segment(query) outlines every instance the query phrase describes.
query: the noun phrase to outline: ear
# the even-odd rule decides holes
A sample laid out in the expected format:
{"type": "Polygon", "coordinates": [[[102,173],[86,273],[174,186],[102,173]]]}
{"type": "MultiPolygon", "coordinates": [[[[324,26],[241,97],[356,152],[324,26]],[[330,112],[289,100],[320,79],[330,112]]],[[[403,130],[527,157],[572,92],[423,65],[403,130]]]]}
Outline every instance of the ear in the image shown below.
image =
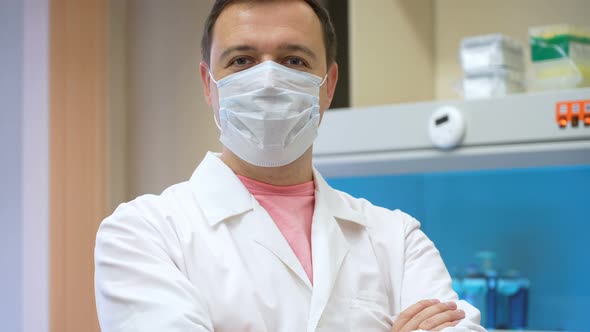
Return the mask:
{"type": "Polygon", "coordinates": [[[324,108],[322,109],[327,109],[329,108],[334,96],[336,86],[338,79],[338,65],[335,61],[330,67],[327,74],[326,83],[325,83],[327,87],[327,95],[326,104],[324,108]]]}
{"type": "Polygon", "coordinates": [[[212,105],[211,100],[210,76],[209,71],[209,67],[204,61],[200,61],[200,68],[201,80],[203,85],[203,89],[206,101],[209,105],[212,105]]]}

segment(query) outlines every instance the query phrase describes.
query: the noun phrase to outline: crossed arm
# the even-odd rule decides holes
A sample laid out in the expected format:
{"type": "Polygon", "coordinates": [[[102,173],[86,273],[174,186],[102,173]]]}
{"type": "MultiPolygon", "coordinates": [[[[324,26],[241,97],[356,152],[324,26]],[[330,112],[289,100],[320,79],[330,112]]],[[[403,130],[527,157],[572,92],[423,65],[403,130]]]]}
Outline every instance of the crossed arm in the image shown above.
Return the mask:
{"type": "Polygon", "coordinates": [[[440,331],[445,328],[457,326],[461,319],[465,318],[465,312],[461,310],[457,310],[457,304],[453,302],[444,302],[442,303],[438,300],[434,299],[432,300],[422,300],[411,306],[402,312],[394,323],[391,332],[407,332],[417,330],[436,331],[440,331]]]}
{"type": "Polygon", "coordinates": [[[403,274],[400,285],[401,303],[401,313],[395,318],[391,332],[405,332],[418,330],[439,331],[445,329],[452,331],[486,332],[480,324],[480,312],[465,301],[458,301],[457,295],[452,288],[452,281],[439,252],[432,242],[420,229],[420,223],[409,215],[404,214],[405,224],[405,230],[403,274]]]}

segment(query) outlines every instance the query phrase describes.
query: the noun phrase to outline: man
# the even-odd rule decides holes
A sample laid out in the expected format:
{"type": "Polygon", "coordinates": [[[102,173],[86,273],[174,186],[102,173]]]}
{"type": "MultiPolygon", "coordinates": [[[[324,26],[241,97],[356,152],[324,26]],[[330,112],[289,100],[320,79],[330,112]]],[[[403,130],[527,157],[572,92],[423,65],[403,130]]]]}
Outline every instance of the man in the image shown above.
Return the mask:
{"type": "Polygon", "coordinates": [[[330,188],[312,165],[312,147],[322,114],[330,105],[338,77],[338,67],[335,61],[335,35],[327,13],[315,0],[256,1],[252,0],[217,0],[206,24],[202,43],[203,59],[200,68],[205,93],[221,131],[222,154],[207,154],[189,181],[170,187],[159,196],[143,196],[118,208],[99,228],[96,246],[96,290],[98,314],[103,332],[276,331],[411,331],[415,330],[486,331],[479,326],[479,311],[456,297],[451,288],[451,280],[436,248],[420,230],[418,221],[401,212],[384,209],[330,188]]]}

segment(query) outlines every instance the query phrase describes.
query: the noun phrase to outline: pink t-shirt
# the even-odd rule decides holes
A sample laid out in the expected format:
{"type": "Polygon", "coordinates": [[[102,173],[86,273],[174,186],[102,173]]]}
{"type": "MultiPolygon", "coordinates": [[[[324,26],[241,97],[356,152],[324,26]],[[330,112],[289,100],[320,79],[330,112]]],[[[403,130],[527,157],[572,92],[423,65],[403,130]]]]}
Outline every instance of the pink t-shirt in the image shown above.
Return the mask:
{"type": "Polygon", "coordinates": [[[302,184],[290,186],[276,186],[260,182],[238,175],[238,177],[248,190],[257,200],[262,207],[267,211],[290,246],[300,262],[310,281],[313,283],[313,275],[311,249],[311,229],[315,200],[315,189],[314,182],[310,181],[302,184]]]}

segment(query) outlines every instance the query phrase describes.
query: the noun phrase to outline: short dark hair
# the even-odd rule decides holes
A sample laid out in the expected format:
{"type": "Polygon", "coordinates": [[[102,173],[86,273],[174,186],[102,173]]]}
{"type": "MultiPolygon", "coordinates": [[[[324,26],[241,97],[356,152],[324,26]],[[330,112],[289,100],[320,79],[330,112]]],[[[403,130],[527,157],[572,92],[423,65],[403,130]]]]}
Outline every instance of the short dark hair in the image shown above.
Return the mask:
{"type": "MultiPolygon", "coordinates": [[[[242,2],[257,2],[270,1],[268,0],[216,0],[212,8],[206,21],[201,42],[201,49],[203,60],[210,65],[211,45],[214,26],[221,12],[229,5],[242,2]]],[[[335,62],[336,56],[336,34],[328,12],[317,0],[304,0],[313,10],[320,20],[323,30],[323,38],[326,51],[326,57],[328,66],[335,62]]]]}

